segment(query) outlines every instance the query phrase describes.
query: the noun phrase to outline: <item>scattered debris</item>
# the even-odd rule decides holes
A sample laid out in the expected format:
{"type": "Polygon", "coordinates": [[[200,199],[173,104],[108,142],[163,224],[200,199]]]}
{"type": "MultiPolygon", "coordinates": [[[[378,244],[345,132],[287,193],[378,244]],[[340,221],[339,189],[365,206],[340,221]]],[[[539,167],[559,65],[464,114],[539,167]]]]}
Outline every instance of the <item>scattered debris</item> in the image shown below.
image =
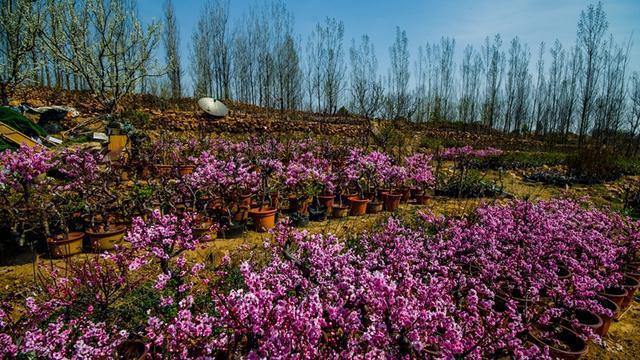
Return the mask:
{"type": "Polygon", "coordinates": [[[92,135],[92,139],[95,140],[103,142],[105,142],[109,141],[109,136],[108,138],[107,134],[100,132],[94,132],[92,135]]]}

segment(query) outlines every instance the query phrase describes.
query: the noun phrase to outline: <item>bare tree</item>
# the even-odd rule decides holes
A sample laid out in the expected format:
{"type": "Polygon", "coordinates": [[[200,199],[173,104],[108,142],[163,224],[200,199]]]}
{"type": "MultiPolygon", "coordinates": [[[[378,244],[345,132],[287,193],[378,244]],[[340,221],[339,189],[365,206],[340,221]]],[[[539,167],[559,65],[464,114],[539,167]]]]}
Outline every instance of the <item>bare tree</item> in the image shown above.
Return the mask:
{"type": "Polygon", "coordinates": [[[53,17],[54,26],[60,30],[56,37],[48,31],[42,31],[44,42],[50,51],[68,71],[78,74],[84,81],[89,89],[96,94],[99,102],[109,112],[114,111],[122,97],[134,91],[141,80],[150,75],[147,71],[140,71],[147,69],[153,57],[153,53],[159,41],[159,24],[155,22],[150,23],[145,30],[135,14],[135,4],[124,0],[119,1],[111,0],[61,0],[56,8],[57,16],[53,17]],[[86,33],[87,37],[77,36],[86,33]]]}
{"type": "Polygon", "coordinates": [[[562,141],[566,141],[568,135],[574,125],[574,117],[577,106],[578,94],[577,90],[578,84],[578,78],[581,72],[582,62],[581,52],[577,46],[574,46],[565,65],[564,76],[562,81],[562,85],[559,97],[558,113],[561,136],[562,141]]]}
{"type": "Polygon", "coordinates": [[[433,93],[431,97],[433,103],[431,112],[429,117],[436,120],[450,120],[453,116],[453,106],[450,105],[453,103],[454,75],[453,71],[454,67],[453,59],[455,44],[455,40],[451,38],[445,38],[443,37],[438,44],[435,44],[430,47],[429,57],[429,61],[433,63],[432,69],[433,93]]]}
{"type": "Polygon", "coordinates": [[[579,144],[582,144],[591,123],[592,106],[598,95],[598,85],[601,73],[602,61],[601,53],[605,41],[604,36],[608,28],[608,23],[605,12],[602,8],[602,3],[599,2],[596,6],[590,4],[586,11],[581,12],[578,24],[577,37],[577,42],[583,53],[584,65],[584,71],[581,78],[581,85],[580,118],[578,126],[579,144]]]}
{"type": "Polygon", "coordinates": [[[505,106],[503,128],[503,132],[509,132],[513,130],[517,132],[521,130],[525,117],[528,112],[528,101],[530,77],[528,71],[528,66],[530,59],[530,53],[526,45],[522,45],[518,37],[515,37],[511,42],[509,53],[507,76],[505,94],[505,106]]]}
{"type": "MultiPolygon", "coordinates": [[[[640,130],[640,73],[634,72],[630,80],[629,89],[629,100],[630,102],[629,107],[628,124],[630,133],[633,139],[635,139],[635,145],[633,148],[633,154],[637,155],[640,145],[640,139],[637,132],[640,130]]],[[[627,152],[631,155],[631,141],[630,146],[627,152]]]]}
{"type": "Polygon", "coordinates": [[[374,46],[371,42],[369,36],[363,35],[359,43],[353,41],[350,50],[351,78],[350,76],[351,86],[352,108],[354,112],[368,119],[373,117],[380,111],[384,96],[384,92],[382,84],[377,72],[378,63],[375,53],[374,46]]]}
{"type": "Polygon", "coordinates": [[[166,0],[164,8],[164,30],[163,40],[166,56],[166,63],[167,73],[171,89],[171,96],[174,98],[178,98],[182,96],[182,85],[181,81],[182,73],[179,46],[180,39],[178,26],[175,14],[175,9],[172,0],[166,0]]]}
{"type": "Polygon", "coordinates": [[[504,55],[501,50],[502,40],[499,34],[494,36],[493,41],[490,41],[488,37],[485,39],[485,43],[483,47],[483,61],[485,68],[485,87],[483,111],[483,120],[484,124],[490,127],[495,127],[499,114],[499,92],[501,85],[504,68],[504,55]]]}
{"type": "Polygon", "coordinates": [[[210,28],[207,24],[206,18],[200,18],[196,25],[196,29],[192,36],[190,62],[190,72],[193,82],[195,97],[209,96],[213,95],[213,85],[214,81],[212,68],[209,55],[212,51],[212,45],[209,40],[210,36],[209,32],[210,28]]]}
{"type": "Polygon", "coordinates": [[[476,53],[471,45],[467,45],[464,50],[462,64],[460,69],[462,73],[462,86],[460,99],[458,105],[458,118],[462,121],[469,123],[477,121],[480,76],[482,69],[482,61],[480,55],[476,53]]]}
{"type": "Polygon", "coordinates": [[[413,113],[412,97],[408,87],[410,78],[409,65],[409,61],[408,40],[405,31],[397,27],[396,30],[396,37],[395,41],[389,50],[391,66],[388,81],[388,86],[387,113],[390,118],[395,119],[410,119],[413,113]]]}
{"type": "Polygon", "coordinates": [[[7,105],[16,88],[21,85],[38,81],[37,76],[40,61],[37,55],[36,47],[43,14],[41,2],[30,0],[0,0],[0,101],[2,105],[7,105]]]}
{"type": "Polygon", "coordinates": [[[594,136],[603,143],[607,143],[608,137],[618,131],[622,123],[625,108],[626,84],[626,71],[628,62],[630,47],[630,43],[626,46],[619,46],[615,44],[612,35],[607,46],[602,53],[603,64],[604,64],[600,95],[596,100],[594,112],[594,136]]]}

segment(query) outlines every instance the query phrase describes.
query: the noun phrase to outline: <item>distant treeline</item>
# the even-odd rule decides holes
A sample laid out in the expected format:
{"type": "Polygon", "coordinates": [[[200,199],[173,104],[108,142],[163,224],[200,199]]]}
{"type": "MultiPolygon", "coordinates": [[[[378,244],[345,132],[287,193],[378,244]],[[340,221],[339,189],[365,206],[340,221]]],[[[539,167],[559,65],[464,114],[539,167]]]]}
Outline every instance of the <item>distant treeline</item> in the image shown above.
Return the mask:
{"type": "Polygon", "coordinates": [[[345,44],[343,22],[329,17],[318,23],[310,34],[294,34],[294,18],[282,2],[272,1],[255,4],[235,22],[230,21],[229,0],[207,0],[190,40],[188,60],[181,57],[179,27],[171,0],[164,3],[164,20],[143,26],[138,18],[136,0],[0,0],[0,94],[6,104],[17,86],[33,84],[75,90],[90,90],[95,93],[107,111],[113,111],[122,97],[129,92],[148,93],[170,98],[192,95],[230,99],[275,109],[294,109],[333,114],[346,111],[369,118],[403,119],[414,121],[457,121],[482,124],[506,132],[536,132],[565,142],[569,134],[577,134],[579,144],[589,135],[604,143],[621,137],[633,140],[640,131],[640,75],[628,69],[631,40],[619,42],[608,33],[608,21],[601,3],[590,5],[580,14],[575,44],[563,45],[557,40],[550,44],[542,43],[531,48],[517,37],[505,42],[499,34],[488,37],[479,49],[467,44],[463,49],[460,64],[455,63],[456,40],[443,37],[439,42],[420,46],[414,59],[410,59],[406,32],[397,27],[395,41],[389,46],[390,68],[380,72],[372,41],[366,34],[345,44]],[[191,76],[190,89],[185,88],[185,76],[191,76]]]}

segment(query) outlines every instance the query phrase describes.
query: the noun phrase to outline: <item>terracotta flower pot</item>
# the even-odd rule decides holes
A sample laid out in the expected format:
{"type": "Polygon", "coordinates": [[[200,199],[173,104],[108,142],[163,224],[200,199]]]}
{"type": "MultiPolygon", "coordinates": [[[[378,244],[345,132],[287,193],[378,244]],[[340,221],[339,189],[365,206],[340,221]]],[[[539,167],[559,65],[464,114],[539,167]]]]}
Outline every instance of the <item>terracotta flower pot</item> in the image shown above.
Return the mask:
{"type": "Polygon", "coordinates": [[[387,194],[391,192],[391,190],[389,189],[378,189],[378,194],[377,194],[379,199],[384,200],[384,198],[387,194]]]}
{"type": "Polygon", "coordinates": [[[249,211],[249,215],[252,219],[254,224],[254,229],[259,232],[264,232],[275,227],[275,218],[277,209],[273,208],[254,208],[249,211]]]}
{"type": "Polygon", "coordinates": [[[115,249],[115,246],[121,243],[124,237],[125,233],[126,227],[122,225],[118,225],[120,226],[115,226],[109,230],[105,231],[98,231],[88,230],[86,232],[89,237],[92,249],[99,252],[111,250],[115,249]]]}
{"type": "Polygon", "coordinates": [[[372,201],[368,203],[367,206],[366,212],[369,214],[376,214],[380,213],[383,209],[383,207],[384,203],[379,201],[372,201]]]}
{"type": "Polygon", "coordinates": [[[640,286],[640,282],[634,278],[629,276],[624,275],[622,287],[627,291],[627,295],[624,299],[621,308],[625,308],[629,306],[633,300],[634,296],[636,292],[640,286]]]}
{"type": "Polygon", "coordinates": [[[610,310],[612,314],[611,316],[604,314],[599,314],[603,321],[603,323],[600,328],[596,329],[595,333],[601,336],[607,336],[610,326],[612,322],[616,317],[620,310],[619,306],[614,302],[606,298],[603,298],[598,301],[604,308],[610,310]]]}
{"type": "Polygon", "coordinates": [[[605,291],[600,295],[602,295],[615,303],[621,308],[624,301],[628,293],[627,292],[624,288],[620,287],[612,287],[605,289],[605,291]]]}
{"type": "Polygon", "coordinates": [[[350,206],[350,210],[349,214],[352,216],[361,216],[366,214],[367,206],[370,200],[366,199],[362,199],[357,197],[353,197],[349,199],[350,206]]]}
{"type": "Polygon", "coordinates": [[[173,165],[163,164],[155,164],[154,166],[156,175],[161,176],[166,176],[171,175],[173,169],[173,165]]]}
{"type": "Polygon", "coordinates": [[[179,168],[179,174],[182,176],[186,176],[192,174],[195,168],[195,166],[193,165],[181,165],[179,168]]]}
{"type": "Polygon", "coordinates": [[[545,329],[535,330],[530,332],[530,337],[533,343],[543,348],[548,346],[550,357],[556,359],[577,360],[586,354],[588,350],[587,343],[578,334],[566,327],[560,326],[554,333],[553,339],[546,340],[540,337],[540,330],[547,330],[545,329]]]}
{"type": "Polygon", "coordinates": [[[51,237],[47,239],[47,243],[52,257],[57,258],[62,258],[78,254],[82,252],[83,239],[86,233],[83,232],[71,232],[67,234],[61,234],[55,237],[51,237]]]}
{"type": "Polygon", "coordinates": [[[384,210],[392,212],[397,210],[399,206],[402,196],[402,194],[390,193],[389,193],[384,196],[384,210]]]}
{"type": "Polygon", "coordinates": [[[318,195],[318,200],[319,204],[325,208],[328,214],[329,213],[330,213],[332,209],[335,198],[335,195],[320,195],[319,197],[318,195]]]}
{"type": "Polygon", "coordinates": [[[240,198],[240,204],[242,205],[249,206],[251,205],[252,195],[253,194],[242,194],[240,198]]]}
{"type": "Polygon", "coordinates": [[[335,218],[344,218],[348,216],[349,211],[350,207],[346,205],[333,205],[332,210],[332,217],[335,218]]]}

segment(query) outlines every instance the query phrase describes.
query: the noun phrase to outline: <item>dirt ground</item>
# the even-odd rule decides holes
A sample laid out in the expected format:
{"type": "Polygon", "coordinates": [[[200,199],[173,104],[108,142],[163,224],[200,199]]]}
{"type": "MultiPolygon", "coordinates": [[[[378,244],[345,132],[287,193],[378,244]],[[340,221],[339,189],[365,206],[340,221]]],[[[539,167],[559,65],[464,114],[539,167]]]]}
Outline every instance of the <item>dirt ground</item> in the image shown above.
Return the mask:
{"type": "MultiPolygon", "coordinates": [[[[521,174],[513,172],[502,173],[502,182],[506,191],[516,197],[535,200],[566,196],[580,197],[588,196],[595,204],[621,208],[621,189],[626,181],[639,180],[627,178],[608,184],[567,188],[559,188],[523,182],[521,174]]],[[[621,316],[620,320],[612,325],[608,336],[604,340],[603,345],[591,344],[588,359],[640,359],[640,303],[636,302],[621,316]]],[[[202,248],[190,255],[195,258],[215,263],[219,262],[223,254],[231,254],[237,260],[251,258],[262,253],[263,243],[270,241],[270,235],[266,233],[257,233],[249,230],[243,237],[235,239],[217,239],[208,243],[202,248]]],[[[10,294],[19,297],[26,296],[34,283],[34,274],[35,268],[33,258],[28,253],[15,260],[16,265],[0,267],[0,299],[10,294]]],[[[432,198],[427,205],[419,206],[404,204],[395,216],[406,218],[414,217],[418,211],[430,210],[437,214],[444,214],[452,216],[460,215],[471,211],[481,202],[493,203],[505,200],[487,199],[466,199],[432,198]]],[[[312,233],[331,233],[341,236],[359,233],[382,223],[389,216],[388,212],[374,215],[366,215],[362,217],[311,223],[305,228],[312,233]]],[[[49,262],[63,268],[65,260],[55,260],[39,258],[35,261],[49,262]]],[[[489,172],[487,179],[496,179],[500,177],[496,172],[489,172]]]]}

